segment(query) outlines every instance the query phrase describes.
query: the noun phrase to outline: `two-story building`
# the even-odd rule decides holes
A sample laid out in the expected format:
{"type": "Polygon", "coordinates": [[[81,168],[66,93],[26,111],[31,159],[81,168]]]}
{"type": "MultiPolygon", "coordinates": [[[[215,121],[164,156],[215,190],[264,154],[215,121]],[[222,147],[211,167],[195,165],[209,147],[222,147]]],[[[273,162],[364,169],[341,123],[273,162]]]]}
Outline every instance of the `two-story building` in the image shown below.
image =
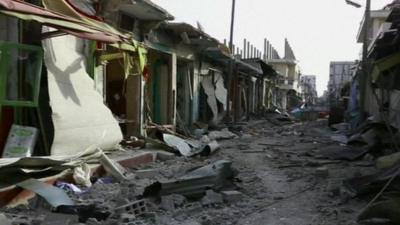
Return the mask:
{"type": "Polygon", "coordinates": [[[301,91],[300,86],[300,78],[301,74],[299,66],[293,51],[287,39],[285,39],[285,55],[281,58],[275,50],[275,54],[271,54],[271,57],[266,60],[281,76],[281,81],[277,84],[279,89],[276,99],[277,106],[283,110],[286,110],[300,105],[301,100],[300,95],[301,91]]]}

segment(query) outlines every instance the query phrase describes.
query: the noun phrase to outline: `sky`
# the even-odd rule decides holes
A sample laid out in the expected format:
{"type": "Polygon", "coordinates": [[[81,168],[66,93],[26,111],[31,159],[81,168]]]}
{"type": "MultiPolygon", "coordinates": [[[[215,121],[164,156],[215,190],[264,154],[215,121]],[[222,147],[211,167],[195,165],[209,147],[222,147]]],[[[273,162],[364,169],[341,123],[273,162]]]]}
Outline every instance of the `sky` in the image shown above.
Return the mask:
{"type": "MultiPolygon", "coordinates": [[[[357,32],[364,13],[364,8],[356,8],[346,4],[344,0],[236,0],[236,5],[234,39],[234,44],[242,48],[244,37],[260,50],[263,49],[264,38],[267,38],[278,51],[280,55],[284,56],[284,39],[287,38],[294,51],[296,57],[299,62],[302,74],[307,75],[316,75],[318,95],[322,95],[327,86],[329,75],[329,61],[352,61],[360,58],[361,44],[356,43],[357,32]]],[[[229,40],[231,10],[232,0],[152,0],[174,15],[177,22],[185,22],[196,26],[197,21],[201,24],[205,32],[213,36],[222,42],[225,39],[229,40]]],[[[372,9],[379,9],[392,2],[392,0],[372,0],[372,9]]],[[[364,5],[365,0],[353,0],[364,5]]]]}

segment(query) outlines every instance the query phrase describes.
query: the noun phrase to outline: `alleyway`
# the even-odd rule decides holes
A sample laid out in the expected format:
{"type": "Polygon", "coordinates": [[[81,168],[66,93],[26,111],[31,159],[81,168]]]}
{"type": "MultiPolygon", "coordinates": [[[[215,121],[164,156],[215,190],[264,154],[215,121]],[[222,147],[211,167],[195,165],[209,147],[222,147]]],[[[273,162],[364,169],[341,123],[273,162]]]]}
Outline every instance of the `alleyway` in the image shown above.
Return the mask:
{"type": "MultiPolygon", "coordinates": [[[[330,138],[335,133],[327,127],[327,120],[322,120],[305,123],[292,123],[276,125],[264,120],[249,122],[239,126],[231,127],[238,134],[238,138],[221,141],[221,150],[208,157],[197,157],[189,159],[182,157],[173,157],[161,162],[157,162],[141,166],[132,171],[134,179],[126,182],[109,184],[95,184],[88,193],[77,197],[72,194],[72,198],[78,198],[77,202],[99,205],[99,198],[104,207],[110,209],[113,204],[121,205],[121,201],[127,201],[136,198],[139,189],[157,180],[164,180],[176,177],[197,166],[203,166],[221,160],[228,160],[232,162],[232,167],[237,174],[232,185],[225,186],[223,190],[236,190],[240,195],[227,200],[218,192],[207,193],[206,197],[189,200],[181,195],[174,194],[157,198],[150,196],[146,199],[148,206],[147,212],[137,218],[132,214],[128,219],[121,215],[117,219],[98,222],[92,219],[87,220],[85,224],[156,224],[161,225],[180,224],[185,225],[210,224],[293,225],[346,225],[355,224],[360,211],[368,202],[351,198],[346,192],[342,183],[345,179],[366,174],[373,171],[372,163],[366,160],[360,160],[353,162],[321,159],[319,152],[329,147],[341,145],[330,138]],[[122,223],[123,217],[127,223],[122,223]]],[[[40,208],[35,200],[27,207],[18,207],[14,209],[7,210],[8,215],[32,215],[32,218],[41,218],[49,224],[73,224],[78,219],[76,215],[71,216],[58,214],[53,214],[40,208]]]]}

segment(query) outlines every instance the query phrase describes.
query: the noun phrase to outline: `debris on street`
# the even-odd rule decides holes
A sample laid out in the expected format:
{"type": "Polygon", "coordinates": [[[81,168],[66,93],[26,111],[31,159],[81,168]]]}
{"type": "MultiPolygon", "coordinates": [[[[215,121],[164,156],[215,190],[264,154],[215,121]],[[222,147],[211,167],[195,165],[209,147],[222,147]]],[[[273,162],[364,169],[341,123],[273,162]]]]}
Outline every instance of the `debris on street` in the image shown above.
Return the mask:
{"type": "MultiPolygon", "coordinates": [[[[317,94],[322,74],[308,75],[300,69],[302,62],[288,38],[284,40],[283,54],[265,37],[262,51],[246,37],[241,48],[234,38],[236,0],[232,1],[230,42],[220,40],[206,32],[226,29],[179,22],[165,9],[151,0],[132,1],[126,0],[0,0],[0,225],[233,225],[237,224],[272,225],[400,225],[400,51],[400,0],[390,0],[381,10],[372,9],[370,0],[366,1],[364,17],[359,28],[357,42],[364,44],[361,59],[353,61],[334,61],[330,62],[327,91],[317,94]]],[[[179,2],[188,15],[204,15],[192,0],[179,2]]],[[[316,21],[330,26],[313,26],[320,34],[334,25],[320,17],[316,21]]],[[[204,0],[204,7],[214,7],[222,19],[226,9],[217,4],[211,6],[204,0]]],[[[317,56],[316,40],[307,40],[312,47],[302,47],[317,56]]],[[[311,8],[304,1],[294,8],[302,13],[311,8]]],[[[208,10],[213,25],[218,26],[214,10],[208,10]]],[[[346,0],[347,5],[358,8],[364,7],[358,3],[346,0]]],[[[256,5],[272,18],[261,1],[256,5]]],[[[251,39],[264,32],[258,26],[251,39]]],[[[248,22],[250,28],[263,19],[248,22]]],[[[271,2],[269,8],[274,10],[278,3],[271,2]]]]}

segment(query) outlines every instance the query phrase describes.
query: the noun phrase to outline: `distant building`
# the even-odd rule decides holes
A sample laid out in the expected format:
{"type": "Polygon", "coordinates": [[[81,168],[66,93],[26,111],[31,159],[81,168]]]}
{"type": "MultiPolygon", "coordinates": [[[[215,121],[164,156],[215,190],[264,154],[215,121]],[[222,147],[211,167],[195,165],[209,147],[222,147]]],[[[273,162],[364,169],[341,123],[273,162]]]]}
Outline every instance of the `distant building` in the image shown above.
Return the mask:
{"type": "Polygon", "coordinates": [[[294,52],[287,39],[285,39],[285,53],[284,57],[280,57],[277,51],[274,49],[271,50],[271,54],[266,56],[266,62],[274,68],[278,73],[281,77],[281,79],[278,83],[279,90],[277,94],[277,103],[280,108],[285,110],[297,107],[301,104],[300,91],[300,77],[301,75],[300,70],[299,63],[295,56],[294,52]]]}
{"type": "Polygon", "coordinates": [[[305,103],[311,104],[315,104],[318,96],[317,94],[316,85],[316,76],[314,75],[302,75],[300,79],[301,95],[305,103]]]}
{"type": "Polygon", "coordinates": [[[342,95],[343,88],[348,84],[350,84],[351,81],[354,73],[355,67],[356,65],[354,61],[335,61],[330,63],[330,74],[328,86],[329,96],[329,101],[331,105],[333,105],[338,104],[342,95]]]}

